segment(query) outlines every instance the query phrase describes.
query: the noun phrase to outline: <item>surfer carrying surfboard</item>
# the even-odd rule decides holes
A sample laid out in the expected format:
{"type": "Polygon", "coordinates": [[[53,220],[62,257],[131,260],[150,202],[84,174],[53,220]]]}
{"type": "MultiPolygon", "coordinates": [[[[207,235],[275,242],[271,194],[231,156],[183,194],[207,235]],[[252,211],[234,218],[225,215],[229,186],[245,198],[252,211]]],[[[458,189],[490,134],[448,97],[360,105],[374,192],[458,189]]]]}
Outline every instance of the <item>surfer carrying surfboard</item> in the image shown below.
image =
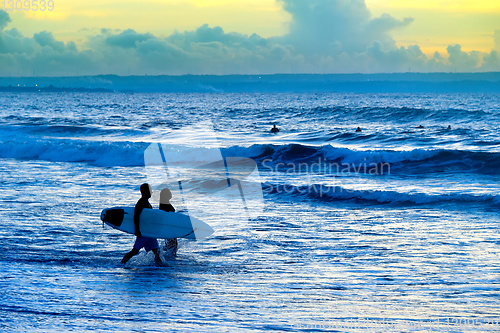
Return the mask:
{"type": "Polygon", "coordinates": [[[155,257],[155,261],[158,265],[162,263],[160,256],[159,247],[157,239],[149,237],[142,236],[140,231],[139,224],[139,219],[141,212],[145,209],[152,209],[152,207],[148,200],[151,197],[152,191],[150,184],[145,183],[140,186],[141,196],[137,203],[135,207],[134,214],[134,220],[135,232],[136,240],[133,249],[124,256],[121,262],[123,265],[130,260],[134,256],[138,254],[141,248],[145,248],[146,252],[153,251],[155,257]]]}

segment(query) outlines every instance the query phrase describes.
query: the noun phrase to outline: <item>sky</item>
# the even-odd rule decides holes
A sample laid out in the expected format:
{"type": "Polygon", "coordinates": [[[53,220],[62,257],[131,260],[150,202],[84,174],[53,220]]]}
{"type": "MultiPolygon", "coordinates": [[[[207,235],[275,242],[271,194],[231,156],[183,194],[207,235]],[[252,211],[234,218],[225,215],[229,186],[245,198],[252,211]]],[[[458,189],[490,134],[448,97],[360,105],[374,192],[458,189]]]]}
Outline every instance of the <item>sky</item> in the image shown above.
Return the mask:
{"type": "Polygon", "coordinates": [[[139,75],[316,73],[466,72],[500,71],[500,1],[496,0],[226,0],[155,0],[145,1],[85,0],[51,0],[54,8],[51,12],[24,8],[20,11],[0,10],[0,76],[65,76],[106,74],[139,75]]]}

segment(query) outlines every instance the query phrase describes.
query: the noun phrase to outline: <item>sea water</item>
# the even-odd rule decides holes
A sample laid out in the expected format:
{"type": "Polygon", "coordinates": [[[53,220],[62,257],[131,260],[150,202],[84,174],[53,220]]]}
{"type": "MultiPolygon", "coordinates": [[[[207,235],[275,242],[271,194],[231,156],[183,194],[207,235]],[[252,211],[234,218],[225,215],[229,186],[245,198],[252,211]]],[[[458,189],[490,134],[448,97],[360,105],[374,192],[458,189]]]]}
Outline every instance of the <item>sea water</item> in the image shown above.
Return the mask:
{"type": "MultiPolygon", "coordinates": [[[[427,331],[440,332],[500,332],[500,231],[500,95],[490,94],[173,94],[81,93],[57,94],[4,93],[0,97],[0,329],[7,331],[102,331],[193,332],[323,331],[376,332],[427,331]],[[155,266],[153,254],[142,252],[125,265],[120,265],[121,257],[132,248],[134,236],[103,226],[98,216],[104,207],[133,206],[140,196],[139,185],[161,179],[144,158],[147,148],[162,146],[174,187],[181,180],[183,188],[175,190],[172,204],[180,211],[201,218],[216,230],[210,238],[193,241],[180,238],[177,258],[162,251],[163,266],[155,266]],[[218,195],[231,185],[230,157],[241,157],[255,162],[257,172],[249,183],[262,192],[246,201],[218,195]],[[223,158],[225,169],[213,176],[213,156],[223,158]],[[275,123],[281,132],[269,133],[275,123]]],[[[158,190],[149,201],[158,208],[158,190]]],[[[240,180],[249,175],[249,171],[240,173],[240,180]]]]}

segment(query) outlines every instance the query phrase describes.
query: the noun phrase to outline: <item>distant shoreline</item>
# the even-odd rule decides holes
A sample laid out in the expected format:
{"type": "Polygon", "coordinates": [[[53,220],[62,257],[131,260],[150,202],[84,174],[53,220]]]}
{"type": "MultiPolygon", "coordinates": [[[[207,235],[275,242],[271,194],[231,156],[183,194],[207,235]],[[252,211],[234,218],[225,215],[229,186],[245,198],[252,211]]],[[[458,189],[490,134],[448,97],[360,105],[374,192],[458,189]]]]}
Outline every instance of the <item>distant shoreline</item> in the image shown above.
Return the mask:
{"type": "Polygon", "coordinates": [[[51,85],[46,87],[31,86],[25,87],[27,86],[14,86],[11,85],[7,86],[0,86],[0,92],[109,92],[107,93],[115,91],[103,88],[94,88],[72,87],[55,87],[51,85]]]}
{"type": "Polygon", "coordinates": [[[0,77],[0,92],[81,92],[180,93],[500,93],[500,72],[487,72],[485,73],[411,73],[365,74],[296,74],[248,75],[159,75],[129,76],[107,75],[64,77],[0,77]]]}

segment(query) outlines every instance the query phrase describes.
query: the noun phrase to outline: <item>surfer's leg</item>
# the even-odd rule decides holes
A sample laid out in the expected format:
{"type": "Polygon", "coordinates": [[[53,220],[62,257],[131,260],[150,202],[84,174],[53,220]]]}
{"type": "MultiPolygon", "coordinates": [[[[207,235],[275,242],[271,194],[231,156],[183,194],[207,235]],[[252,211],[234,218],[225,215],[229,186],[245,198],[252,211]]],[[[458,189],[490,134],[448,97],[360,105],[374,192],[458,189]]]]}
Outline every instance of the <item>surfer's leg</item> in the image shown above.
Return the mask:
{"type": "Polygon", "coordinates": [[[166,251],[170,251],[170,255],[172,256],[176,256],[178,245],[177,239],[173,238],[175,239],[166,239],[165,241],[164,250],[166,251]]]}
{"type": "Polygon", "coordinates": [[[177,254],[177,248],[179,245],[179,243],[177,243],[177,238],[173,238],[168,240],[168,244],[167,246],[172,252],[172,257],[175,257],[177,254]]]}
{"type": "Polygon", "coordinates": [[[172,255],[175,257],[177,253],[178,246],[178,242],[176,238],[171,240],[172,248],[172,255]]]}
{"type": "Polygon", "coordinates": [[[152,249],[153,252],[155,256],[155,263],[157,264],[161,264],[163,263],[160,257],[160,253],[158,248],[154,249],[152,249]]]}
{"type": "Polygon", "coordinates": [[[160,257],[159,247],[157,239],[153,238],[148,238],[147,241],[144,246],[146,252],[152,251],[154,253],[155,257],[155,263],[159,265],[163,264],[162,263],[162,261],[160,257]]]}
{"type": "Polygon", "coordinates": [[[121,263],[124,264],[130,260],[131,258],[139,253],[139,250],[135,248],[134,247],[131,251],[126,254],[125,255],[122,260],[121,263]]]}

